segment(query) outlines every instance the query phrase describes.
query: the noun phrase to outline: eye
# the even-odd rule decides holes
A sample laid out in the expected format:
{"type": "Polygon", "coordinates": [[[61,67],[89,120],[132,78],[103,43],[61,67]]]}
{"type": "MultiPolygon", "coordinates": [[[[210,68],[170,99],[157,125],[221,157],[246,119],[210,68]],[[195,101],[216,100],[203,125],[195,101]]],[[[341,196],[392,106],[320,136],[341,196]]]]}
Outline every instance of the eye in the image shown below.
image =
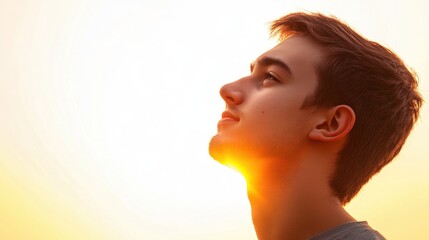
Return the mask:
{"type": "Polygon", "coordinates": [[[277,82],[279,82],[279,81],[275,74],[271,72],[267,72],[265,75],[263,80],[262,81],[262,86],[269,86],[277,82]]]}

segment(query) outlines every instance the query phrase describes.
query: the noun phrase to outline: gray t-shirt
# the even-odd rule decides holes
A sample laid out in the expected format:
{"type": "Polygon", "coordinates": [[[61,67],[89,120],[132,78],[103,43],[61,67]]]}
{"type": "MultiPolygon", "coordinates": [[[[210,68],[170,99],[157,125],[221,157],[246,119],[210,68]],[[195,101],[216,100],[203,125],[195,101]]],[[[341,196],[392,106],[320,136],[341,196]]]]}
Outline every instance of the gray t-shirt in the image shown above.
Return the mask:
{"type": "Polygon", "coordinates": [[[360,222],[351,222],[343,224],[329,230],[311,238],[310,240],[387,240],[380,233],[370,227],[366,221],[360,222]]]}

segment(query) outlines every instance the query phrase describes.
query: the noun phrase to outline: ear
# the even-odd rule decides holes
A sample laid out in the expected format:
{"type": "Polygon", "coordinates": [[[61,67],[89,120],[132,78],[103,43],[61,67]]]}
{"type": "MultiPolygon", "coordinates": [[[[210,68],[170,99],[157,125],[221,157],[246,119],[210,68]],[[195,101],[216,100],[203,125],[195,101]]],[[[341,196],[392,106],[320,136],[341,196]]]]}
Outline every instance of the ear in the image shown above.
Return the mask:
{"type": "Polygon", "coordinates": [[[310,132],[308,136],[311,140],[326,141],[338,141],[344,138],[350,132],[354,125],[355,121],[355,114],[353,110],[350,106],[344,105],[339,105],[329,109],[317,125],[310,132]]]}

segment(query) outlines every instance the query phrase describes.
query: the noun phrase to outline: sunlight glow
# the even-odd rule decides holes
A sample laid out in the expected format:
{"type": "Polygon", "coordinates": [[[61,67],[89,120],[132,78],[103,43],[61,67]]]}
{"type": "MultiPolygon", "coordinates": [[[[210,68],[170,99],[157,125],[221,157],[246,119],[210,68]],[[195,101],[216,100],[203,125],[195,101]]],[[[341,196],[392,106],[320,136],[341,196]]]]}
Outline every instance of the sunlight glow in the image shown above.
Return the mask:
{"type": "MultiPolygon", "coordinates": [[[[427,47],[429,40],[429,8],[426,2],[403,3],[387,1],[288,1],[174,1],[170,0],[150,1],[125,0],[121,1],[48,0],[34,1],[2,0],[0,4],[0,80],[0,239],[104,239],[185,239],[189,240],[242,239],[256,240],[251,218],[245,180],[236,171],[250,177],[239,165],[229,164],[233,171],[211,159],[207,152],[208,141],[216,132],[216,124],[225,105],[218,93],[222,85],[248,74],[248,63],[277,43],[268,39],[268,22],[290,12],[300,10],[316,11],[336,15],[357,29],[364,35],[393,49],[418,73],[421,80],[420,90],[425,98],[429,97],[429,79],[427,47]]],[[[371,181],[347,208],[357,219],[366,220],[389,239],[429,239],[425,224],[429,215],[429,186],[427,137],[429,133],[429,107],[424,104],[419,122],[399,157],[371,181]]]]}

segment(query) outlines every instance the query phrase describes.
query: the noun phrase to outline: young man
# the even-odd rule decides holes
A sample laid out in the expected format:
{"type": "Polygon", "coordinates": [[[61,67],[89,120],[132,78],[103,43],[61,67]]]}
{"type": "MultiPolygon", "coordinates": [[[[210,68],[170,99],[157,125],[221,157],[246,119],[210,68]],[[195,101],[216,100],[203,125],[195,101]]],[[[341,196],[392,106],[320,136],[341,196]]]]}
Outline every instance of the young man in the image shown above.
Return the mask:
{"type": "Polygon", "coordinates": [[[220,90],[220,94],[227,105],[218,124],[218,132],[211,140],[209,150],[212,157],[222,163],[238,169],[246,178],[253,221],[258,238],[262,240],[293,239],[385,239],[382,235],[363,222],[358,222],[342,207],[351,200],[371,177],[378,172],[398,154],[418,117],[422,100],[417,90],[417,81],[404,64],[394,53],[380,45],[364,38],[336,19],[319,14],[293,13],[274,21],[271,26],[271,35],[279,37],[280,43],[260,56],[251,64],[250,75],[223,86],[220,90]]]}

